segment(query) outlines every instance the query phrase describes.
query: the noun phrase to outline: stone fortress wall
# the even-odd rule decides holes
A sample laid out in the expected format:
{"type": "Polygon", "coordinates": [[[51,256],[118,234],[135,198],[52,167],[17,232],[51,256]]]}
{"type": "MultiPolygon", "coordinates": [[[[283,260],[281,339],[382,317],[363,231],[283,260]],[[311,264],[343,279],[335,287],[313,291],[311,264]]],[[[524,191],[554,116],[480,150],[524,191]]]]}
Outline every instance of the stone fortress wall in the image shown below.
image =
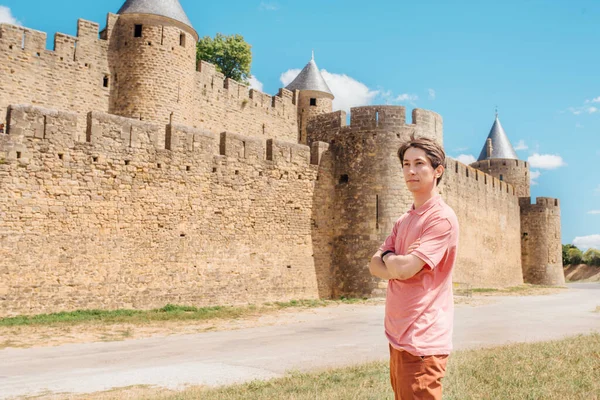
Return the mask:
{"type": "Polygon", "coordinates": [[[312,224],[314,186],[318,174],[319,142],[311,149],[306,146],[273,139],[267,140],[225,132],[219,135],[178,125],[165,126],[96,112],[88,113],[86,125],[80,127],[78,114],[27,106],[10,107],[8,133],[0,137],[0,315],[94,308],[140,308],[161,307],[168,303],[206,305],[247,303],[317,297],[319,284],[313,260],[312,224]]]}
{"type": "MultiPolygon", "coordinates": [[[[0,135],[0,316],[90,308],[150,308],[172,303],[196,305],[235,304],[304,298],[383,295],[386,284],[369,276],[366,263],[413,201],[405,186],[396,152],[401,143],[414,134],[443,142],[443,123],[440,114],[415,108],[409,124],[404,106],[376,106],[352,108],[349,126],[344,112],[324,113],[331,109],[331,100],[317,93],[282,89],[273,97],[248,88],[216,72],[214,65],[195,61],[193,46],[197,34],[189,28],[157,17],[108,14],[107,28],[100,33],[98,24],[79,20],[77,37],[56,33],[54,51],[45,50],[46,34],[1,23],[0,29],[0,123],[7,122],[6,132],[0,135]]],[[[530,205],[527,164],[501,165],[496,161],[480,166],[483,172],[449,159],[441,191],[461,222],[461,239],[455,281],[493,288],[529,282],[561,284],[556,260],[560,260],[560,208],[555,199],[541,199],[530,205]]]]}
{"type": "Polygon", "coordinates": [[[77,113],[81,116],[80,125],[85,124],[85,117],[89,111],[99,111],[162,124],[172,123],[219,132],[224,131],[244,132],[249,135],[298,142],[297,99],[293,92],[283,89],[274,97],[249,88],[216,72],[214,65],[203,62],[197,63],[195,57],[195,38],[188,31],[177,27],[160,25],[161,20],[147,16],[140,20],[109,14],[106,29],[99,33],[99,24],[83,20],[78,20],[78,32],[76,37],[59,33],[55,35],[54,50],[46,50],[46,33],[7,24],[0,25],[0,124],[5,123],[9,104],[29,104],[77,113]],[[141,37],[135,37],[135,24],[143,25],[141,37]],[[168,75],[165,71],[175,71],[175,76],[168,75]],[[181,46],[182,34],[186,46],[181,46]]]}

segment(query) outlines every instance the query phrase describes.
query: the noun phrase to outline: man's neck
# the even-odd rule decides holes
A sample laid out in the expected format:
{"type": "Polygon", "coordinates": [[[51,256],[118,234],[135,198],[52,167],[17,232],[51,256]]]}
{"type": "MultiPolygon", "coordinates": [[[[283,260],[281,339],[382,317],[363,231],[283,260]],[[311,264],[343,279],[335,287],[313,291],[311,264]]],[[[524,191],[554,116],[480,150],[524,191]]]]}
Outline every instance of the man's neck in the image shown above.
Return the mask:
{"type": "Polygon", "coordinates": [[[427,201],[436,196],[439,194],[437,187],[433,187],[435,188],[430,192],[422,193],[413,193],[414,204],[414,208],[417,209],[427,202],[427,201]]]}

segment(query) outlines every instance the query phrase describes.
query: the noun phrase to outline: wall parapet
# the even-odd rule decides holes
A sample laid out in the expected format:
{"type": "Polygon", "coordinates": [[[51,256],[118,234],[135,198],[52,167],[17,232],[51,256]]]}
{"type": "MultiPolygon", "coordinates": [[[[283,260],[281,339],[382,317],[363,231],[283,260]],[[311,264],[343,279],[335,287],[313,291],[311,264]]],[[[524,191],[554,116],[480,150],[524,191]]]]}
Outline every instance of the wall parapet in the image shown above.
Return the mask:
{"type": "Polygon", "coordinates": [[[151,149],[155,151],[166,150],[176,153],[201,153],[211,160],[215,156],[224,156],[252,162],[272,161],[276,164],[287,164],[304,165],[317,164],[320,160],[320,155],[327,147],[326,143],[318,142],[312,148],[308,146],[275,139],[263,139],[231,132],[223,132],[218,135],[209,131],[176,124],[163,125],[95,111],[87,113],[87,124],[85,128],[78,126],[79,114],[55,110],[29,105],[11,105],[8,112],[7,137],[16,141],[23,141],[17,138],[33,138],[45,140],[68,139],[59,141],[64,147],[73,147],[77,142],[90,144],[96,152],[130,149],[151,149]]]}
{"type": "Polygon", "coordinates": [[[537,197],[536,202],[532,204],[530,197],[520,197],[519,200],[519,205],[523,211],[543,211],[544,209],[553,210],[560,209],[560,200],[556,198],[544,197],[537,197]]]}
{"type": "MultiPolygon", "coordinates": [[[[478,186],[483,188],[487,188],[488,191],[495,191],[500,193],[504,193],[512,197],[517,197],[516,190],[514,186],[482,171],[471,166],[474,164],[468,165],[451,158],[446,158],[446,173],[455,175],[460,179],[464,179],[472,181],[478,186]]],[[[445,180],[442,177],[442,182],[445,180]]]]}
{"type": "Polygon", "coordinates": [[[475,168],[483,167],[491,168],[489,167],[504,166],[509,166],[523,168],[529,168],[529,163],[526,161],[511,159],[489,159],[487,160],[483,160],[472,163],[470,165],[475,168]]]}

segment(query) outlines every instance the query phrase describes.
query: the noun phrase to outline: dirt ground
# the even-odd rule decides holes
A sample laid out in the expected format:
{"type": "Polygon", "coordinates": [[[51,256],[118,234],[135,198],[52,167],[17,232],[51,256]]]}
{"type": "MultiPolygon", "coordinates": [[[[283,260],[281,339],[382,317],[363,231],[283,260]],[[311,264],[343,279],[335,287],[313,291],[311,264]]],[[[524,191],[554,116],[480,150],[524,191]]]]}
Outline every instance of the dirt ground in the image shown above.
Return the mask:
{"type": "MultiPolygon", "coordinates": [[[[213,331],[225,331],[242,329],[261,326],[284,325],[299,321],[307,315],[317,313],[316,309],[310,308],[297,308],[293,307],[265,313],[256,314],[236,319],[216,319],[208,321],[167,321],[142,324],[111,324],[90,322],[76,325],[0,327],[0,349],[11,348],[29,348],[58,346],[67,344],[120,341],[152,337],[162,337],[176,335],[185,335],[213,331]]],[[[470,296],[455,296],[455,304],[459,307],[475,307],[494,302],[494,297],[502,296],[544,295],[557,293],[566,289],[558,288],[521,287],[518,291],[501,290],[479,293],[474,293],[470,296]]],[[[354,305],[365,307],[384,303],[384,299],[374,299],[354,305]]],[[[336,307],[335,304],[327,307],[336,307]]]]}
{"type": "Polygon", "coordinates": [[[576,282],[574,281],[583,282],[600,282],[600,267],[593,266],[589,266],[585,264],[578,265],[574,265],[568,266],[564,268],[565,278],[567,281],[576,282]]]}

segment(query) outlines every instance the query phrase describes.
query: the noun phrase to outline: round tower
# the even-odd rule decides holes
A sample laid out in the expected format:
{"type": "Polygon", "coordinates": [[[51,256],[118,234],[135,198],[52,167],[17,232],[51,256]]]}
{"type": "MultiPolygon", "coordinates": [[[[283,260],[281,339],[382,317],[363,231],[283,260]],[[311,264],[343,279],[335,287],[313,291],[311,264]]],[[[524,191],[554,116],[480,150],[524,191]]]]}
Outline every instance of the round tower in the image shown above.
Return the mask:
{"type": "Polygon", "coordinates": [[[113,89],[111,93],[109,112],[118,115],[161,123],[175,122],[192,125],[193,103],[195,83],[197,34],[178,0],[127,0],[118,13],[118,18],[114,26],[109,45],[109,59],[113,89]]]}
{"type": "Polygon", "coordinates": [[[298,127],[299,133],[298,142],[302,144],[307,144],[307,134],[306,132],[308,121],[315,116],[332,112],[332,103],[334,96],[321,74],[315,62],[314,53],[311,60],[294,80],[285,88],[291,91],[298,91],[296,104],[298,109],[298,127]]]}
{"type": "Polygon", "coordinates": [[[530,186],[529,165],[526,161],[519,160],[500,122],[497,113],[496,118],[484,145],[477,162],[471,164],[472,167],[482,171],[514,186],[515,190],[515,194],[519,197],[530,197],[530,186]]]}
{"type": "Polygon", "coordinates": [[[526,283],[542,285],[565,285],[565,280],[562,262],[561,228],[560,213],[560,204],[558,199],[550,198],[537,198],[535,204],[531,204],[531,199],[528,197],[519,199],[521,210],[521,244],[523,278],[526,283]]]}

